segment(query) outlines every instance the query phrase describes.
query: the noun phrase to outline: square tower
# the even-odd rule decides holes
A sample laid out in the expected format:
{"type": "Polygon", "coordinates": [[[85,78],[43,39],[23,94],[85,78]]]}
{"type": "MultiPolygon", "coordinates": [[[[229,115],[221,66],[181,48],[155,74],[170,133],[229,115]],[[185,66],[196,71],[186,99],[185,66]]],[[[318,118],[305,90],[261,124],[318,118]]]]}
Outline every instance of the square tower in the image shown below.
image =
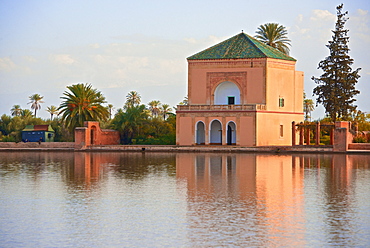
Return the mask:
{"type": "Polygon", "coordinates": [[[194,55],[188,58],[188,105],[179,105],[177,109],[177,128],[176,141],[178,145],[226,145],[249,146],[282,145],[291,145],[291,122],[303,122],[303,73],[295,70],[295,59],[271,47],[264,44],[243,32],[194,55]]]}

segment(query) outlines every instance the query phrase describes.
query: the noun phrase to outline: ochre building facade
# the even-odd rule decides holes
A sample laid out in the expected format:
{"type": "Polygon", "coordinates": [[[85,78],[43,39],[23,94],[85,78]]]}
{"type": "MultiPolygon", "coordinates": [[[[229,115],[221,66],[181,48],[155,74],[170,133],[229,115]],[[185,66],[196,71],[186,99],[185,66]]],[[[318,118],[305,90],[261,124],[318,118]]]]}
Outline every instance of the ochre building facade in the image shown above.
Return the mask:
{"type": "Polygon", "coordinates": [[[177,109],[177,132],[176,141],[178,145],[227,145],[250,146],[291,145],[292,137],[291,124],[294,120],[297,123],[303,121],[303,72],[295,70],[296,60],[258,41],[242,32],[231,38],[188,58],[188,105],[179,105],[177,109]]]}

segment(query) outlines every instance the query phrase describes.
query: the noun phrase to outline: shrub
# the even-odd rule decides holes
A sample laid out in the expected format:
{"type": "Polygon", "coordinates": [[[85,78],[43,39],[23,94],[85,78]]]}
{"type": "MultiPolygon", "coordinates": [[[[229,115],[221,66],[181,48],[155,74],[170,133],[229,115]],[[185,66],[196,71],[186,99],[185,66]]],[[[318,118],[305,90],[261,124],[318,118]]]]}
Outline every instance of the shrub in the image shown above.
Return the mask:
{"type": "Polygon", "coordinates": [[[5,135],[7,136],[2,136],[1,138],[1,142],[16,142],[16,141],[15,137],[10,135],[5,135]]]}
{"type": "Polygon", "coordinates": [[[321,137],[320,144],[329,145],[330,145],[330,135],[324,135],[321,137]]]}
{"type": "Polygon", "coordinates": [[[367,141],[366,137],[365,137],[362,135],[358,135],[353,138],[353,143],[367,143],[367,141]]]}
{"type": "Polygon", "coordinates": [[[369,132],[365,134],[367,142],[368,143],[370,143],[370,132],[369,132]]]}
{"type": "Polygon", "coordinates": [[[353,139],[353,143],[370,143],[370,134],[368,131],[367,133],[359,132],[353,139]]]}
{"type": "Polygon", "coordinates": [[[155,138],[151,136],[144,138],[132,139],[132,143],[134,144],[141,145],[175,145],[176,141],[176,138],[174,134],[167,134],[169,135],[164,135],[157,138],[155,138]]]}

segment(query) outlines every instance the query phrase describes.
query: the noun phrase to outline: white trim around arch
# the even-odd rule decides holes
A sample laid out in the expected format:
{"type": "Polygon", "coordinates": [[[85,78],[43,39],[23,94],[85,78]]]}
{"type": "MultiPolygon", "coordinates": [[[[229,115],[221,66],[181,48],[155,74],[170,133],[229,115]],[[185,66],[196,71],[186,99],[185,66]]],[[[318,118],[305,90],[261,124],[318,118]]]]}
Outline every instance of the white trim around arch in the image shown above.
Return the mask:
{"type": "Polygon", "coordinates": [[[229,145],[236,145],[236,140],[237,126],[235,122],[233,121],[228,121],[226,124],[225,128],[226,132],[226,144],[229,145]],[[229,129],[229,125],[230,127],[232,129],[229,129]]]}
{"type": "Polygon", "coordinates": [[[229,104],[228,100],[229,96],[234,98],[234,103],[232,104],[240,104],[241,101],[240,96],[240,89],[236,83],[229,81],[224,81],[217,85],[217,86],[214,91],[214,104],[217,105],[227,105],[229,104]]]}
{"type": "Polygon", "coordinates": [[[213,119],[209,124],[209,144],[222,145],[222,136],[223,128],[222,123],[221,121],[217,119],[213,119]],[[219,127],[215,126],[212,128],[213,123],[217,122],[216,121],[219,123],[219,127]],[[214,129],[217,128],[221,128],[217,130],[214,129]]]}
{"type": "Polygon", "coordinates": [[[202,145],[206,144],[205,143],[205,134],[206,126],[204,122],[202,121],[198,121],[197,123],[196,121],[195,128],[195,135],[194,140],[195,144],[202,145]],[[198,130],[198,126],[201,122],[203,126],[203,130],[199,129],[198,130]]]}

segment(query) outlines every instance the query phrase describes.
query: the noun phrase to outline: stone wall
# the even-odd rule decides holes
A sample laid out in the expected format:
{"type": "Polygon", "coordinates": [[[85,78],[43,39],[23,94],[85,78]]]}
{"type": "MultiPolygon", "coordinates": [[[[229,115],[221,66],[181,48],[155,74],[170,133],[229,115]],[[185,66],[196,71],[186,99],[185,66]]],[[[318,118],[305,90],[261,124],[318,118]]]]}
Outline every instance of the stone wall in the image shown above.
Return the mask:
{"type": "Polygon", "coordinates": [[[26,142],[28,143],[21,142],[15,143],[17,142],[0,142],[0,148],[7,148],[18,149],[16,148],[25,149],[29,148],[56,149],[73,149],[74,147],[74,142],[41,142],[40,144],[37,142],[26,142]]]}
{"type": "Polygon", "coordinates": [[[349,150],[353,151],[364,150],[370,150],[370,143],[353,143],[353,136],[351,132],[350,131],[350,122],[344,121],[340,121],[342,122],[336,122],[335,125],[334,136],[334,140],[333,151],[336,152],[346,152],[349,150]]]}
{"type": "Polygon", "coordinates": [[[84,149],[87,147],[97,145],[120,145],[120,136],[118,131],[112,130],[101,129],[99,123],[94,121],[88,121],[84,123],[84,127],[77,127],[75,130],[75,149],[84,149]]]}
{"type": "Polygon", "coordinates": [[[353,143],[349,144],[348,148],[351,150],[370,150],[370,143],[353,143]]]}

